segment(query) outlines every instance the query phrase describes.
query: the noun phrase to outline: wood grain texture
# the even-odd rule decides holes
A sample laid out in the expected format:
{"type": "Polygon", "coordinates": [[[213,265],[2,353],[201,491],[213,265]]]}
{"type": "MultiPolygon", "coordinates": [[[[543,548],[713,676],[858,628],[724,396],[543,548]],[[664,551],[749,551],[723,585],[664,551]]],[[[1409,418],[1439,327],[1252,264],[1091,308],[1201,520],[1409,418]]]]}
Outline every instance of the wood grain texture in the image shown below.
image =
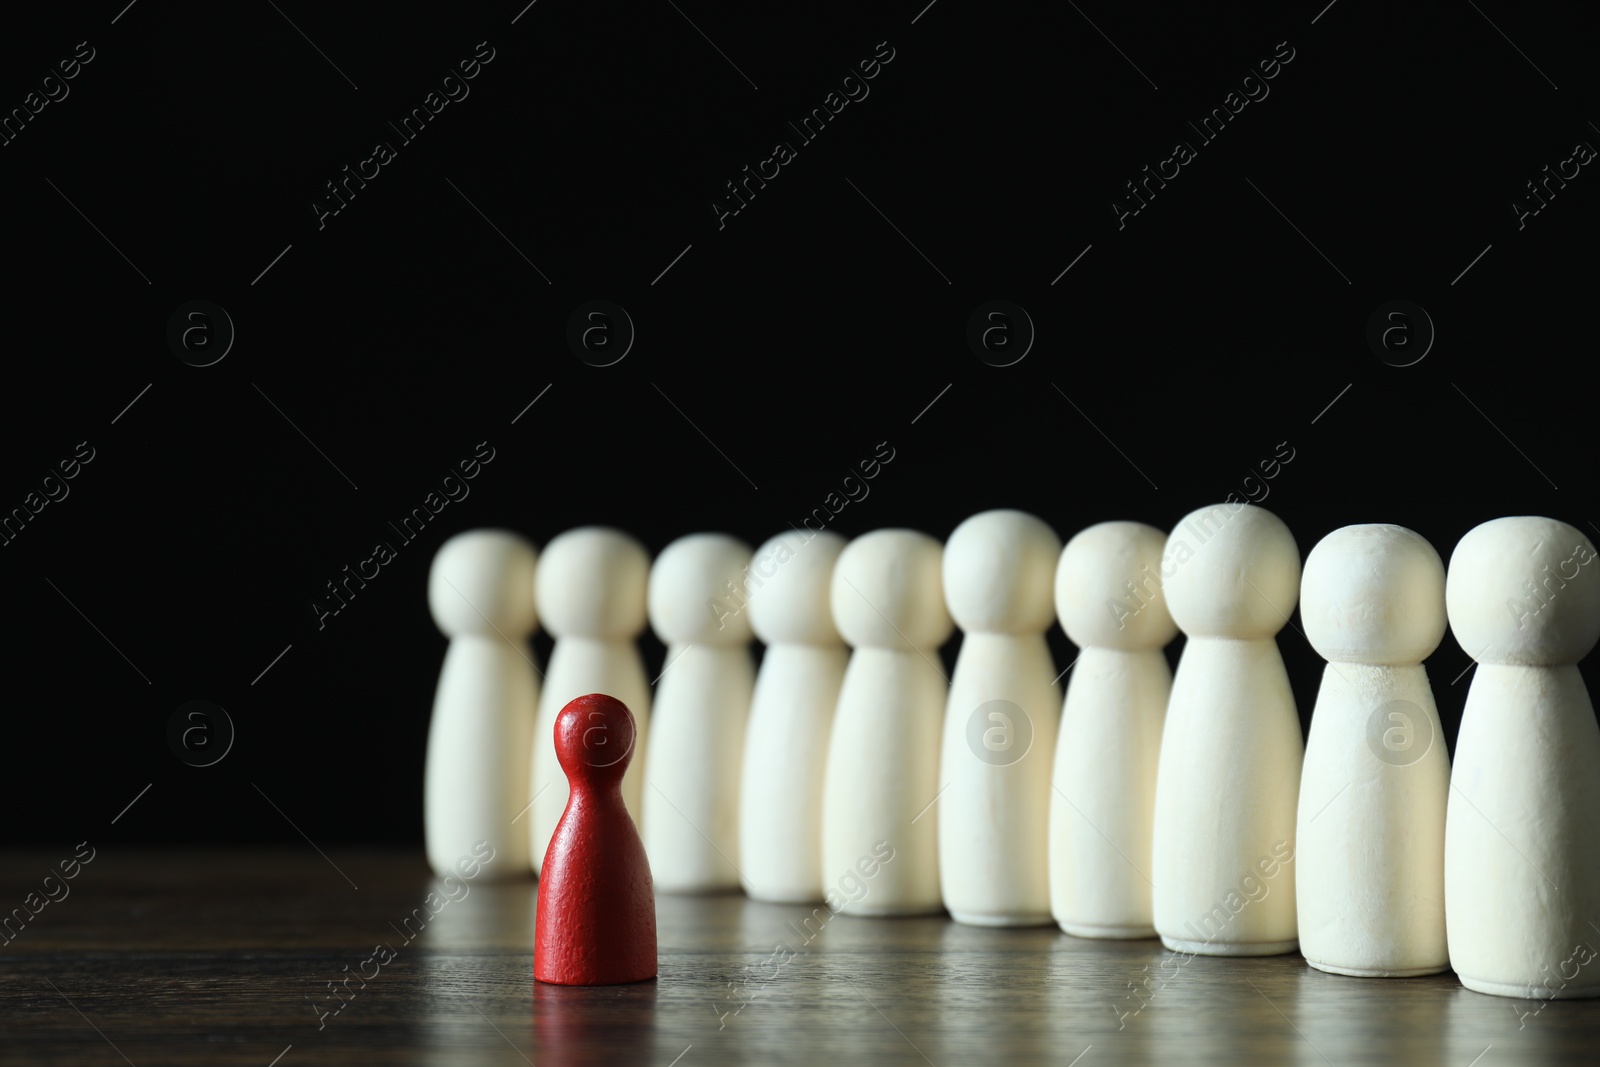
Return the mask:
{"type": "MultiPolygon", "coordinates": [[[[1453,1065],[1592,1062],[1600,1027],[1600,1002],[1528,1002],[1469,993],[1450,975],[1400,981],[1344,978],[1313,971],[1298,957],[1223,959],[1173,956],[1153,941],[1095,943],[1044,928],[1001,930],[961,927],[943,918],[818,920],[803,906],[758,904],[739,896],[657,897],[661,977],[632,987],[564,988],[533,983],[534,883],[471,883],[465,896],[444,905],[408,943],[398,929],[429,894],[447,891],[416,853],[286,850],[141,851],[107,847],[72,881],[70,895],[46,907],[0,951],[0,1064],[231,1065],[298,1067],[327,1064],[474,1065],[813,1063],[1015,1064],[1240,1063],[1453,1065]],[[382,941],[396,956],[321,1025],[314,1006],[346,966],[356,972],[382,941]],[[771,955],[780,941],[796,954],[780,966],[771,955]],[[1152,977],[1141,1008],[1129,985],[1152,977]]],[[[6,853],[0,871],[0,905],[19,908],[60,855],[6,853]]]]}

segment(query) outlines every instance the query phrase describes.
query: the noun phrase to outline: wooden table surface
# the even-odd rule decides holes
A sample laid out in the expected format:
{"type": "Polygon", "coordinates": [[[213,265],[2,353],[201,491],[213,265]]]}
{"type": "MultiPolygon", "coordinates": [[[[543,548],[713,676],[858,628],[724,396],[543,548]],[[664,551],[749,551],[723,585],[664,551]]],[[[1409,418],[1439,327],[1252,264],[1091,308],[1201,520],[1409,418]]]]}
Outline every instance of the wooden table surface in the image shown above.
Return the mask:
{"type": "MultiPolygon", "coordinates": [[[[543,986],[531,980],[535,884],[474,882],[445,891],[416,852],[330,851],[327,857],[303,848],[198,851],[102,849],[69,885],[69,896],[46,905],[0,952],[0,1064],[110,1065],[537,1064],[914,1064],[1296,1063],[1512,1064],[1600,1062],[1600,1002],[1520,1002],[1468,992],[1451,975],[1405,980],[1355,980],[1312,971],[1298,955],[1248,960],[1176,957],[1155,942],[1095,942],[1053,931],[966,928],[943,918],[873,920],[836,917],[805,942],[808,907],[754,903],[740,896],[658,898],[660,976],[654,983],[586,989],[543,986]],[[423,929],[399,929],[432,892],[437,912],[423,929]],[[327,984],[362,970],[335,1016],[327,984]],[[386,966],[369,961],[381,941],[394,951],[386,966]],[[796,954],[780,967],[771,956],[781,940],[796,954]],[[1140,1000],[1130,987],[1154,974],[1140,1000]]],[[[8,852],[0,869],[0,905],[19,908],[63,856],[8,852]]]]}

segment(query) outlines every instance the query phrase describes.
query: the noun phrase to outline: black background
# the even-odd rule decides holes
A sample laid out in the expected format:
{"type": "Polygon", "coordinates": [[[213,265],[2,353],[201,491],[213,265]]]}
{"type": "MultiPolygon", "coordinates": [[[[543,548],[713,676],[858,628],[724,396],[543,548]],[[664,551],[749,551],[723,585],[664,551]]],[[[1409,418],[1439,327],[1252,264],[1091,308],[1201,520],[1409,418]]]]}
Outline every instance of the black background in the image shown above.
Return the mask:
{"type": "MultiPolygon", "coordinates": [[[[5,586],[4,836],[16,842],[285,840],[420,841],[423,742],[444,643],[425,610],[430,555],[454,531],[503,525],[541,544],[575,524],[613,523],[658,550],[684,532],[723,529],[756,544],[811,512],[883,441],[896,457],[833,524],[842,533],[909,525],[943,539],[964,516],[1002,505],[1036,512],[1063,535],[1111,517],[1171,526],[1190,509],[1222,499],[1286,441],[1295,452],[1262,501],[1295,531],[1302,554],[1339,525],[1393,521],[1424,533],[1445,557],[1467,529],[1500,514],[1549,514],[1594,534],[1592,261],[1600,181],[1589,165],[1519,231],[1510,201],[1581,140],[1597,145],[1592,5],[1183,5],[782,5],[486,3],[417,6],[113,2],[10,13],[0,47],[0,108],[12,108],[85,39],[96,56],[0,155],[6,221],[6,359],[0,508],[9,513],[83,440],[96,458],[0,552],[5,586]],[[320,630],[310,602],[485,440],[496,457],[396,560],[320,630]],[[797,158],[720,230],[710,202],[885,40],[895,57],[797,158]],[[362,158],[482,40],[495,52],[470,87],[320,230],[310,203],[362,158]],[[1295,55],[1210,145],[1120,230],[1111,203],[1282,43],[1295,55]],[[167,718],[191,698],[226,707],[238,738],[217,766],[185,767],[167,747],[167,718]],[[586,366],[564,341],[573,308],[596,297],[626,307],[639,336],[623,361],[586,366]],[[965,344],[968,315],[991,298],[1026,307],[1038,339],[1015,366],[987,366],[965,344]],[[1368,315],[1393,298],[1426,307],[1438,338],[1419,364],[1390,367],[1364,341],[1368,315]],[[238,333],[225,360],[188,366],[166,345],[168,316],[192,298],[224,306],[238,333]]],[[[1468,657],[1449,635],[1428,665],[1450,741],[1466,695],[1468,657]]],[[[1296,631],[1279,636],[1305,722],[1323,664],[1296,631]]],[[[1076,653],[1057,630],[1050,638],[1060,667],[1076,653]]],[[[660,670],[662,647],[646,638],[647,670],[660,670]]]]}

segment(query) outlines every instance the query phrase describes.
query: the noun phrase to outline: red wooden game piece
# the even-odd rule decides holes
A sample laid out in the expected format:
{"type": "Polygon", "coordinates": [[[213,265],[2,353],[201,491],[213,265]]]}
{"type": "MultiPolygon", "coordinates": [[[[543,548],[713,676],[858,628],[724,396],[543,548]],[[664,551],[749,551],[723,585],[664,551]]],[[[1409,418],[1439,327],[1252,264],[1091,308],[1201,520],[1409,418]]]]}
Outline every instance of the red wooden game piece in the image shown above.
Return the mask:
{"type": "Polygon", "coordinates": [[[607,985],[643,981],[657,976],[657,946],[653,880],[642,840],[624,804],[620,784],[633,754],[637,730],[631,711],[610,695],[590,694],[570,701],[557,716],[554,739],[557,756],[570,784],[570,797],[545,854],[538,888],[534,977],[541,982],[564,985],[607,985]]]}

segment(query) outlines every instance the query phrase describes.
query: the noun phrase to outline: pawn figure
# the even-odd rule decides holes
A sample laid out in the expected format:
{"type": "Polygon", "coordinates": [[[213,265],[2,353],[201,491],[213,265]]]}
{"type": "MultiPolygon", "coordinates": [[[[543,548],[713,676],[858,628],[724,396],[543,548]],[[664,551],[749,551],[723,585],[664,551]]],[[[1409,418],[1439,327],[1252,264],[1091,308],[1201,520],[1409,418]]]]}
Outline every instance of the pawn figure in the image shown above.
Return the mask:
{"type": "Polygon", "coordinates": [[[1062,699],[1044,634],[1052,620],[1051,586],[1062,543],[1046,523],[1022,511],[994,509],[968,518],[951,534],[943,556],[943,587],[950,616],[965,632],[953,674],[944,719],[940,774],[943,785],[938,811],[941,886],[945,905],[956,922],[986,926],[1024,926],[1050,923],[1048,840],[1051,776],[1062,699]]]}
{"type": "Polygon", "coordinates": [[[1303,742],[1296,707],[1275,635],[1288,621],[1299,594],[1300,560],[1294,538],[1282,521],[1263,508],[1232,501],[1191,512],[1170,534],[1162,562],[1167,603],[1175,622],[1188,636],[1174,680],[1165,723],[1157,779],[1152,868],[1154,926],[1168,949],[1194,954],[1237,956],[1275,955],[1293,951],[1298,943],[1293,877],[1283,871],[1294,859],[1296,806],[1303,758],[1303,742]]]}
{"type": "Polygon", "coordinates": [[[939,879],[937,820],[932,809],[938,797],[939,730],[948,692],[936,651],[953,632],[942,589],[940,543],[922,532],[886,528],[858,537],[845,548],[834,567],[831,590],[832,612],[840,633],[853,648],[840,693],[827,755],[823,794],[822,871],[828,908],[838,913],[868,916],[937,914],[942,908],[939,879]],[[882,846],[895,860],[882,866],[860,894],[841,892],[860,883],[855,866],[882,846]]]}
{"type": "MultiPolygon", "coordinates": [[[[540,616],[555,642],[544,680],[533,741],[533,790],[528,829],[535,872],[540,868],[550,837],[567,804],[568,789],[552,743],[556,718],[569,701],[583,694],[602,693],[615,697],[632,710],[640,745],[647,743],[650,712],[650,691],[636,641],[646,622],[646,586],[650,563],[646,549],[626,533],[602,527],[581,527],[560,534],[546,545],[536,577],[536,599],[540,616]]],[[[644,760],[636,757],[622,782],[623,799],[636,824],[640,821],[644,760]]]]}
{"type": "Polygon", "coordinates": [[[1600,996],[1599,935],[1592,924],[1600,919],[1600,728],[1577,665],[1600,638],[1600,573],[1593,545],[1581,531],[1565,523],[1542,517],[1507,517],[1486,522],[1465,534],[1450,559],[1445,595],[1450,625],[1461,647],[1477,660],[1458,734],[1445,829],[1445,908],[1450,964],[1468,990],[1536,1000],[1600,996]]]}
{"type": "Polygon", "coordinates": [[[537,981],[563,985],[611,985],[649,980],[658,974],[655,908],[650,866],[637,829],[622,800],[621,783],[636,746],[636,725],[627,707],[612,697],[593,693],[573,700],[561,710],[554,728],[554,747],[570,788],[567,804],[543,859],[537,898],[534,976],[537,981]]]}
{"type": "Polygon", "coordinates": [[[1053,774],[1049,853],[1052,914],[1065,933],[1088,938],[1142,938],[1155,936],[1150,881],[1155,794],[1162,735],[1172,678],[1163,649],[1177,633],[1163,595],[1161,566],[1166,534],[1141,523],[1112,521],[1091,526],[1073,537],[1061,554],[1055,577],[1055,604],[1063,629],[1080,650],[1067,686],[1053,774]]]}
{"type": "Polygon", "coordinates": [[[734,609],[745,570],[752,560],[747,544],[722,534],[694,534],[677,539],[664,549],[649,572],[648,607],[651,624],[666,648],[666,660],[659,680],[646,756],[642,832],[660,892],[701,893],[736,889],[740,886],[737,820],[744,739],[754,683],[749,613],[734,609]]]}
{"type": "Polygon", "coordinates": [[[436,626],[451,639],[436,691],[425,756],[424,783],[425,849],[431,868],[440,875],[453,873],[456,861],[485,839],[505,861],[494,865],[495,877],[527,876],[530,847],[523,829],[512,824],[529,796],[530,750],[539,687],[527,638],[537,628],[533,589],[537,555],[533,546],[516,534],[498,530],[473,530],[451,537],[436,553],[429,573],[428,602],[436,626]]]}
{"type": "Polygon", "coordinates": [[[830,531],[781,534],[757,549],[750,571],[748,601],[751,626],[767,647],[756,680],[744,755],[739,824],[741,881],[751,899],[784,903],[811,903],[824,899],[821,859],[822,788],[829,734],[849,655],[831,615],[830,585],[833,569],[846,541],[830,531]]]}
{"type": "Polygon", "coordinates": [[[1310,965],[1324,971],[1364,977],[1402,977],[1438,973],[1448,968],[1444,892],[1444,829],[1450,769],[1439,718],[1422,660],[1435,651],[1445,631],[1445,573],[1437,552],[1421,535],[1397,525],[1347,525],[1327,536],[1308,554],[1302,579],[1300,604],[1306,639],[1327,662],[1310,724],[1299,799],[1295,872],[1300,950],[1310,965]]]}

